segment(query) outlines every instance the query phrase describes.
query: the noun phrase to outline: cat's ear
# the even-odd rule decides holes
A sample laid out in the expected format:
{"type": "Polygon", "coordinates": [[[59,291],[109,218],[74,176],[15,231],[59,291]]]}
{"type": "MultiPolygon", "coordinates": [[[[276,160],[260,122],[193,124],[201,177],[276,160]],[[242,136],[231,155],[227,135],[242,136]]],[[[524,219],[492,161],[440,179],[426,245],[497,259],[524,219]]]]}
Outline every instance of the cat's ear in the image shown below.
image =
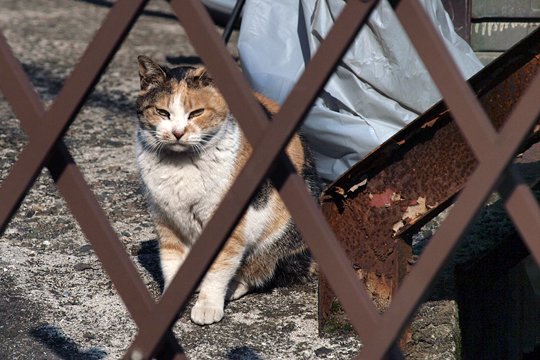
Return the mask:
{"type": "Polygon", "coordinates": [[[141,90],[145,91],[153,87],[159,86],[165,82],[167,78],[167,74],[165,69],[155,62],[150,58],[146,56],[140,55],[138,58],[139,67],[139,71],[141,90]]]}
{"type": "Polygon", "coordinates": [[[213,80],[208,72],[206,68],[201,66],[194,69],[192,75],[194,79],[201,87],[208,86],[212,84],[213,84],[213,80]]]}

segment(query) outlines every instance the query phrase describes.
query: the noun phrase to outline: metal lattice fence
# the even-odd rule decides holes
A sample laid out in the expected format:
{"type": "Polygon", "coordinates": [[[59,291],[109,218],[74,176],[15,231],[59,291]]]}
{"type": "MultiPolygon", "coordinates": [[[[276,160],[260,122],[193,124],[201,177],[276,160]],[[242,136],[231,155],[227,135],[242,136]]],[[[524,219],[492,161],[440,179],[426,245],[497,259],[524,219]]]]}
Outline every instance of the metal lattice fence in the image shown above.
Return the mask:
{"type": "Polygon", "coordinates": [[[185,358],[184,353],[171,331],[178,315],[234,228],[265,177],[271,178],[325,276],[343,306],[363,344],[359,358],[403,357],[395,342],[425,294],[430,284],[492,191],[499,190],[504,198],[507,211],[534,258],[540,265],[540,209],[537,201],[511,164],[515,153],[540,114],[540,76],[536,76],[502,128],[496,132],[468,84],[464,81],[418,0],[392,1],[397,16],[425,64],[478,161],[478,165],[457,200],[455,206],[402,284],[387,311],[382,315],[376,310],[332,231],[283,150],[346,50],[378,2],[374,0],[350,0],[275,118],[270,122],[258,104],[241,73],[223,44],[203,6],[196,0],[171,0],[171,6],[224,96],[253,148],[251,156],[168,289],[158,303],[154,302],[130,259],[62,141],[63,136],[148,1],[144,0],[118,0],[53,104],[46,111],[3,37],[0,36],[0,87],[30,140],[0,188],[0,232],[4,231],[42,168],[47,166],[59,189],[117,289],[139,330],[125,357],[133,359],[158,358],[185,358]]]}

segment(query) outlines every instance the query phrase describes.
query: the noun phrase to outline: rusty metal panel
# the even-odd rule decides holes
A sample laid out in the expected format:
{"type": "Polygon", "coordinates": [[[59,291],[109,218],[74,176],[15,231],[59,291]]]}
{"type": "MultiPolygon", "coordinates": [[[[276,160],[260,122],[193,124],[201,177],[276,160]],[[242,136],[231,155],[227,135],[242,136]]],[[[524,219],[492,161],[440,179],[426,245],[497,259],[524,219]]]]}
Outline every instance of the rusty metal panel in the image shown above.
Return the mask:
{"type": "MultiPolygon", "coordinates": [[[[346,251],[359,277],[365,282],[375,304],[382,310],[387,308],[401,281],[407,272],[411,259],[410,234],[446,208],[462,188],[477,165],[477,161],[443,102],[436,105],[386,142],[328,187],[321,198],[323,212],[346,251]]],[[[540,64],[540,33],[538,31],[477,74],[470,82],[495,127],[499,129],[534,76],[540,64]]],[[[320,329],[348,326],[325,277],[321,277],[319,292],[320,329]]],[[[530,138],[537,142],[538,136],[530,138]]]]}

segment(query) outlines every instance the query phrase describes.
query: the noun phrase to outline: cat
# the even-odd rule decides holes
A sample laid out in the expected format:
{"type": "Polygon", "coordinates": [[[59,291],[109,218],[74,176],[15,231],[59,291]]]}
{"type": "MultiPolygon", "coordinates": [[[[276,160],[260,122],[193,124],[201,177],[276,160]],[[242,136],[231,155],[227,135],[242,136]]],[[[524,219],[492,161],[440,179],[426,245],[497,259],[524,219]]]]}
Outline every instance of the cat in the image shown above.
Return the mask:
{"type": "MultiPolygon", "coordinates": [[[[160,262],[166,289],[182,263],[251,153],[251,148],[208,72],[204,67],[183,66],[172,68],[162,66],[145,56],[139,56],[140,91],[137,100],[138,125],[136,136],[136,163],[146,197],[159,237],[160,262]]],[[[235,300],[249,292],[265,286],[275,279],[279,266],[309,258],[309,254],[275,188],[267,179],[260,188],[243,217],[201,282],[198,298],[191,312],[191,318],[194,323],[202,325],[218,322],[224,317],[224,300],[235,300]]],[[[286,150],[299,174],[304,176],[308,188],[316,199],[320,192],[320,185],[310,153],[299,135],[294,135],[286,150]]],[[[278,105],[256,92],[257,100],[269,116],[278,111],[278,105]]]]}

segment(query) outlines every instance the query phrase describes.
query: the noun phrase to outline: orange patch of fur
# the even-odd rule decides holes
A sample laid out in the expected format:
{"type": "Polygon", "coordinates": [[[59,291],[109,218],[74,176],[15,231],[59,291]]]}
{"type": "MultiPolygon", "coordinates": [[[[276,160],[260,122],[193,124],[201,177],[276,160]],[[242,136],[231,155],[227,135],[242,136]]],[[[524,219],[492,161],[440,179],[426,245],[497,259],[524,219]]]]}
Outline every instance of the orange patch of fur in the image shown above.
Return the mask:
{"type": "Polygon", "coordinates": [[[156,222],[156,229],[159,235],[160,249],[169,251],[184,255],[188,250],[187,246],[183,243],[181,239],[174,230],[173,230],[163,222],[156,222]]]}
{"type": "Polygon", "coordinates": [[[229,268],[238,256],[242,254],[244,250],[245,246],[245,238],[240,234],[244,234],[245,225],[245,221],[242,219],[234,231],[232,236],[228,239],[220,253],[214,262],[211,268],[217,271],[224,268],[229,268]]]}
{"type": "Polygon", "coordinates": [[[274,115],[278,112],[280,108],[279,104],[278,104],[269,98],[262,94],[257,92],[253,92],[256,98],[262,106],[266,108],[268,111],[274,115]]]}
{"type": "MultiPolygon", "coordinates": [[[[301,173],[305,165],[305,156],[303,147],[299,136],[295,134],[287,146],[286,151],[287,154],[290,158],[297,172],[301,173]]],[[[244,165],[251,154],[252,150],[251,146],[243,134],[242,135],[242,146],[238,158],[237,167],[234,176],[237,176],[240,170],[244,165]]],[[[254,94],[260,104],[266,108],[270,113],[274,115],[279,111],[280,107],[276,102],[259,93],[255,92],[254,94]]]]}

